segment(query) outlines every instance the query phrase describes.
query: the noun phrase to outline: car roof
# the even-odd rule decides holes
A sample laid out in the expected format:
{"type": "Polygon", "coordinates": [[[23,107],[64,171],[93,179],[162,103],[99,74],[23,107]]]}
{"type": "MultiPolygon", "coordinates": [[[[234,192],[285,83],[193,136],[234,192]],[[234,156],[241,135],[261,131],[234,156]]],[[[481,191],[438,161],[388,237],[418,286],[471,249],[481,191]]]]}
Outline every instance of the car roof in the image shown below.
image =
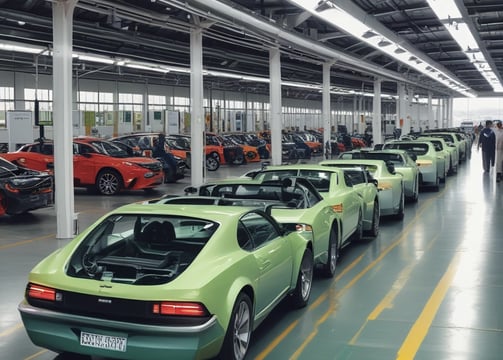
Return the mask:
{"type": "Polygon", "coordinates": [[[355,165],[362,164],[366,165],[385,166],[386,164],[387,163],[383,160],[377,159],[371,159],[360,158],[356,159],[341,159],[325,160],[320,162],[320,164],[327,165],[355,165]]]}
{"type": "Polygon", "coordinates": [[[189,217],[205,219],[209,221],[223,222],[227,221],[231,218],[237,218],[253,209],[253,207],[245,206],[229,206],[229,204],[215,205],[201,205],[196,196],[181,196],[173,198],[180,199],[186,199],[187,204],[182,204],[178,203],[174,204],[156,203],[137,203],[125,205],[114,210],[110,214],[122,213],[135,214],[144,214],[149,216],[164,215],[172,215],[189,217]],[[190,204],[192,198],[194,199],[194,203],[190,204]]]}

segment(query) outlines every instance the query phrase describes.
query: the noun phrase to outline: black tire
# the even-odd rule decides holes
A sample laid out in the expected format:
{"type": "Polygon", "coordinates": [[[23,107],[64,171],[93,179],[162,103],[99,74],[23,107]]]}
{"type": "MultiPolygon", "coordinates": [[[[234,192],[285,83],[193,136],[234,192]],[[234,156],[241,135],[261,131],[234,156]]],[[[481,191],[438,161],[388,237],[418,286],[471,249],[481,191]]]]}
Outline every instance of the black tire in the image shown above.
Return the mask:
{"type": "Polygon", "coordinates": [[[322,272],[323,276],[327,278],[332,278],[335,274],[337,265],[338,257],[338,242],[336,230],[333,226],[330,231],[328,246],[327,263],[323,265],[322,272]]]}
{"type": "Polygon", "coordinates": [[[115,195],[121,190],[122,186],[122,180],[120,175],[117,171],[110,169],[107,169],[100,171],[97,177],[95,185],[97,190],[100,194],[109,196],[110,195],[115,195]]]}
{"type": "Polygon", "coordinates": [[[374,201],[371,229],[367,232],[369,236],[376,238],[379,232],[380,220],[380,209],[378,201],[374,201]]]}
{"type": "Polygon", "coordinates": [[[440,189],[440,179],[441,178],[437,177],[436,182],[433,186],[433,190],[436,192],[438,192],[440,189]]]}
{"type": "Polygon", "coordinates": [[[398,220],[403,220],[404,218],[404,192],[402,187],[402,194],[400,199],[400,203],[398,211],[394,216],[395,219],[398,220]]]}
{"type": "Polygon", "coordinates": [[[312,251],[307,247],[302,258],[297,279],[296,286],[291,296],[292,306],[295,308],[301,308],[306,306],[309,300],[311,292],[314,268],[314,261],[312,251]]]}
{"type": "Polygon", "coordinates": [[[416,179],[414,190],[413,196],[409,199],[413,202],[417,202],[419,197],[419,185],[420,179],[418,176],[416,179]]]}
{"type": "Polygon", "coordinates": [[[359,215],[359,216],[357,228],[353,234],[351,236],[351,241],[354,242],[358,242],[362,240],[363,236],[363,220],[362,211],[360,208],[359,215]]]}
{"type": "Polygon", "coordinates": [[[294,164],[298,163],[299,159],[299,155],[297,151],[298,150],[292,150],[289,155],[288,163],[294,164]]]}
{"type": "Polygon", "coordinates": [[[213,153],[206,156],[206,167],[208,171],[217,171],[220,165],[220,160],[218,154],[213,153]]]}
{"type": "Polygon", "coordinates": [[[219,357],[220,359],[231,360],[241,360],[245,358],[250,342],[251,338],[253,314],[252,309],[252,303],[248,295],[244,293],[240,293],[238,296],[234,305],[229,323],[219,357]]]}

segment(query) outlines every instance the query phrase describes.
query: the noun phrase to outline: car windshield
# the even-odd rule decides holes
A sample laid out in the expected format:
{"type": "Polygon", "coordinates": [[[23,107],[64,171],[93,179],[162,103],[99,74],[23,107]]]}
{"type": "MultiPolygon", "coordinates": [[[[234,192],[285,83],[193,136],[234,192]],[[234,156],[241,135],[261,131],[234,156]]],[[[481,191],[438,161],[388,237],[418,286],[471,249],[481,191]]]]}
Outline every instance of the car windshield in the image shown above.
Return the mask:
{"type": "Polygon", "coordinates": [[[118,146],[111,142],[103,141],[92,141],[91,144],[95,149],[99,153],[107,155],[114,157],[128,157],[128,155],[126,151],[122,149],[118,146]]]}
{"type": "Polygon", "coordinates": [[[219,225],[213,222],[202,219],[177,216],[155,216],[148,214],[133,215],[113,215],[109,217],[91,231],[82,241],[71,258],[67,272],[68,276],[139,285],[153,285],[166,283],[171,281],[181,274],[192,262],[211,237],[219,225]]]}
{"type": "Polygon", "coordinates": [[[0,177],[8,177],[12,176],[13,172],[17,171],[17,169],[18,169],[16,165],[4,159],[0,158],[0,177]]]}
{"type": "Polygon", "coordinates": [[[276,180],[280,180],[286,177],[297,176],[302,177],[310,181],[313,186],[320,192],[329,192],[331,174],[333,174],[329,171],[318,170],[302,169],[286,169],[284,170],[268,170],[257,173],[255,177],[256,179],[260,179],[263,181],[276,180]]]}
{"type": "Polygon", "coordinates": [[[403,158],[400,154],[380,152],[357,152],[353,153],[349,152],[350,153],[345,153],[341,154],[341,159],[355,159],[362,158],[374,160],[382,160],[386,162],[391,162],[395,165],[400,166],[406,164],[403,158]]]}
{"type": "Polygon", "coordinates": [[[424,155],[428,153],[428,146],[427,144],[417,143],[401,143],[395,142],[397,143],[391,142],[393,143],[389,143],[385,144],[385,148],[392,149],[398,149],[405,150],[416,155],[424,155]]]}

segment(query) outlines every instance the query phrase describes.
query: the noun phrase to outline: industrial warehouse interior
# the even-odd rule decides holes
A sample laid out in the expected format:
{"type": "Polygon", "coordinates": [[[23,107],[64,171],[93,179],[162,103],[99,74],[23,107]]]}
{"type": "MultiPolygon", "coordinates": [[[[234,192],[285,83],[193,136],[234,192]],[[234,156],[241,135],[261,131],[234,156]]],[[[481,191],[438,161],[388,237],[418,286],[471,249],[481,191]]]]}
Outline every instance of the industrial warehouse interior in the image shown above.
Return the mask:
{"type": "Polygon", "coordinates": [[[477,99],[500,101],[503,91],[503,4],[481,0],[278,0],[190,1],[160,0],[2,0],[0,8],[0,277],[7,290],[0,309],[0,351],[6,360],[119,359],[500,359],[503,348],[501,237],[503,137],[499,106],[485,106],[483,116],[476,117],[477,99]],[[174,224],[160,237],[147,229],[156,222],[174,224]],[[493,136],[495,159],[490,161],[485,136],[493,136]],[[472,116],[459,118],[462,102],[472,116]]]}

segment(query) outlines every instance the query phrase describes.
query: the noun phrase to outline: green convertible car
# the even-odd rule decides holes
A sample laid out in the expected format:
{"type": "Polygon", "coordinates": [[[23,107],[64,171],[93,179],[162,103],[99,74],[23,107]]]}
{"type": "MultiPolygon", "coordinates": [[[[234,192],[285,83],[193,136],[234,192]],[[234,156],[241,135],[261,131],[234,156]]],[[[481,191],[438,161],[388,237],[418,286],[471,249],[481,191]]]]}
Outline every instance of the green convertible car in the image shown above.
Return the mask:
{"type": "MultiPolygon", "coordinates": [[[[309,180],[298,177],[286,177],[280,180],[268,180],[263,182],[241,178],[210,182],[197,187],[188,187],[185,192],[195,195],[239,200],[243,204],[259,204],[263,206],[270,205],[270,214],[284,227],[297,231],[313,242],[313,253],[315,266],[319,267],[325,277],[334,277],[341,248],[350,243],[343,238],[343,231],[351,231],[351,226],[355,227],[352,240],[358,240],[362,229],[357,227],[358,212],[354,210],[354,216],[350,212],[351,201],[357,205],[361,202],[357,193],[350,188],[345,194],[345,199],[341,196],[339,205],[334,205],[324,199],[309,180]]],[[[179,198],[173,199],[168,197],[159,201],[169,203],[184,201],[179,198]]]]}
{"type": "Polygon", "coordinates": [[[365,171],[357,169],[347,171],[337,168],[311,164],[293,164],[291,165],[268,166],[254,174],[254,180],[263,181],[273,180],[291,176],[302,177],[309,180],[323,197],[330,205],[340,209],[343,219],[340,242],[344,245],[353,240],[361,238],[363,230],[372,237],[376,237],[379,231],[380,211],[376,182],[371,179],[365,171]]]}
{"type": "Polygon", "coordinates": [[[219,205],[192,204],[130,204],[117,209],[104,216],[66,245],[43,260],[30,272],[24,300],[18,306],[27,333],[34,344],[74,358],[72,354],[121,359],[204,359],[218,357],[222,359],[244,359],[249,346],[252,332],[281,300],[288,298],[294,308],[305,306],[310,298],[313,273],[312,243],[295,231],[284,230],[263,208],[238,206],[234,203],[221,201],[219,205]]]}

